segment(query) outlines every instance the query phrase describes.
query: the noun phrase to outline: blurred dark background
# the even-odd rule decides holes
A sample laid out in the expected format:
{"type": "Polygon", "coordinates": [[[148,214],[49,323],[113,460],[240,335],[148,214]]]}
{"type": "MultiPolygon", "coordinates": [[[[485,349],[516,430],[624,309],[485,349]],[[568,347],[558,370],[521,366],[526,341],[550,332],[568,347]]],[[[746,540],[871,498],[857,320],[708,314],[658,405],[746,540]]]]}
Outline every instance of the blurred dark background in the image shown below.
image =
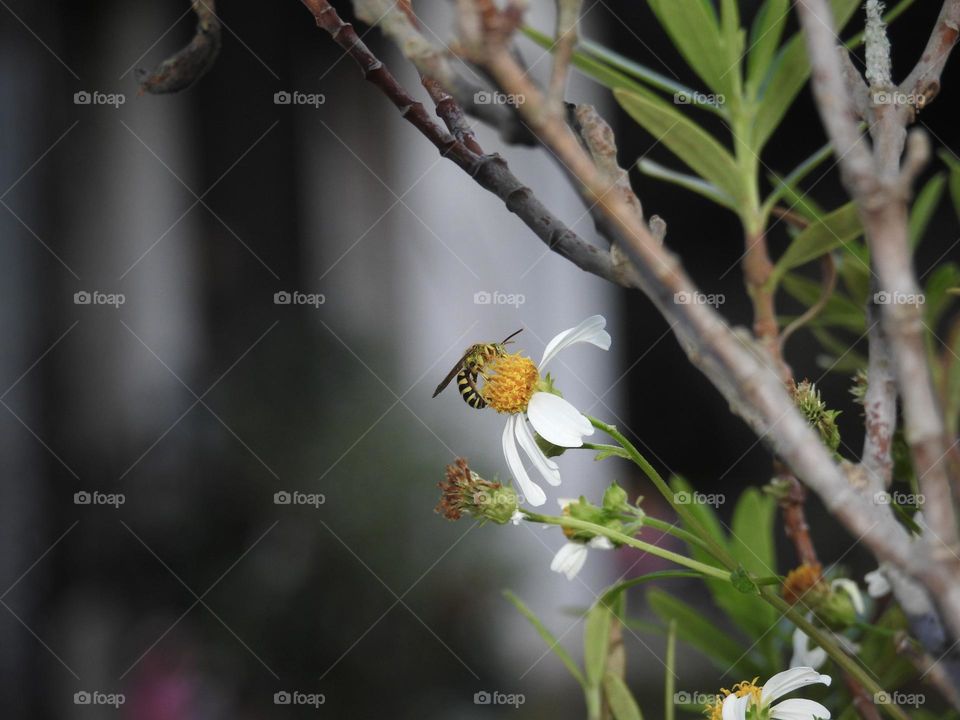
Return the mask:
{"type": "MultiPolygon", "coordinates": [[[[660,566],[622,552],[571,583],[548,571],[549,559],[562,540],[553,534],[448,523],[432,512],[444,464],[463,454],[484,474],[504,473],[497,417],[470,411],[450,391],[431,402],[431,391],[470,341],[498,339],[523,325],[523,345],[535,358],[551,335],[598,311],[607,315],[615,344],[609,355],[579,348],[559,373],[567,396],[627,429],[663,472],[682,474],[701,488],[730,494],[770,479],[770,456],[684,356],[649,302],[583,275],[546,251],[526,229],[426,144],[362,78],[298,3],[220,3],[225,30],[222,56],[198,86],[176,96],[137,96],[133,68],[150,67],[187,41],[195,23],[186,3],[38,3],[4,0],[0,12],[0,311],[4,333],[0,354],[0,594],[0,698],[7,718],[115,717],[117,710],[76,706],[75,692],[124,693],[120,716],[145,719],[309,716],[317,710],[276,706],[275,692],[324,693],[326,716],[467,717],[579,717],[581,704],[560,666],[499,593],[514,588],[576,650],[580,629],[569,609],[586,606],[606,581],[660,566]],[[524,692],[521,710],[474,706],[475,691],[524,692]],[[523,306],[477,306],[473,293],[494,290],[524,294],[523,306]],[[324,94],[318,108],[276,105],[276,91],[324,94]],[[323,293],[320,307],[276,305],[275,292],[323,293]],[[75,105],[80,91],[124,94],[120,107],[75,105]],[[122,293],[121,307],[75,304],[75,292],[122,293]],[[276,505],[275,492],[323,494],[318,507],[276,505]],[[75,492],[122,493],[123,505],[77,505],[75,492]]],[[[737,267],[742,242],[736,217],[676,188],[634,176],[645,210],[668,220],[668,240],[705,292],[725,293],[724,313],[732,323],[750,324],[737,267]]],[[[643,3],[587,0],[586,33],[654,69],[700,87],[643,3]]],[[[485,149],[504,152],[517,172],[582,233],[594,237],[583,208],[540,153],[500,146],[493,132],[480,130],[485,149]]],[[[787,348],[796,376],[817,380],[830,405],[839,409],[845,445],[859,448],[859,410],[849,402],[849,376],[823,373],[811,335],[803,332],[787,348]]],[[[773,170],[787,172],[825,141],[805,90],[762,159],[773,170]]],[[[676,167],[676,161],[618,112],[604,91],[577,77],[569,97],[598,104],[616,125],[623,164],[643,155],[676,167]]],[[[592,493],[616,477],[658,509],[651,490],[624,466],[565,457],[563,494],[592,493]]],[[[902,75],[921,50],[940,4],[920,1],[891,29],[896,68],[902,75]]],[[[634,687],[648,689],[654,712],[659,702],[661,637],[627,637],[634,687]]],[[[920,274],[956,248],[957,217],[944,201],[917,258],[920,274]]],[[[919,118],[937,143],[957,151],[956,125],[942,99],[919,118]]],[[[827,563],[850,547],[812,500],[811,523],[827,563]]],[[[364,38],[413,89],[413,73],[374,29],[364,38]]],[[[678,687],[717,684],[697,657],[688,657],[678,687]]],[[[810,193],[828,208],[845,202],[834,172],[810,193]]],[[[449,7],[420,9],[439,35],[449,37],[449,7]]],[[[533,25],[551,28],[551,3],[534,3],[533,25]]],[[[549,70],[540,50],[522,45],[537,75],[549,70]]],[[[872,566],[856,549],[843,560],[861,571],[872,566]]],[[[948,99],[958,74],[951,66],[942,80],[948,99]]],[[[782,227],[770,239],[776,253],[788,242],[782,227]]],[[[782,541],[783,571],[794,557],[782,541]]],[[[747,18],[758,3],[740,3],[747,18]]]]}

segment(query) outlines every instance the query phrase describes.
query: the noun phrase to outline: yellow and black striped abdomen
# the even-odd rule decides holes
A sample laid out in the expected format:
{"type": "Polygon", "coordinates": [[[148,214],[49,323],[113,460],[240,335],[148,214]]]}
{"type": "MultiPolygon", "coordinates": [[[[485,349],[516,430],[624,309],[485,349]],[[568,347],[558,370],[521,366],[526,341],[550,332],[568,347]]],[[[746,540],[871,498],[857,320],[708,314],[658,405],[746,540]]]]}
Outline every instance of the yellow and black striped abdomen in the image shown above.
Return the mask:
{"type": "Polygon", "coordinates": [[[486,402],[480,394],[476,385],[477,374],[464,366],[457,375],[457,379],[458,389],[464,401],[473,408],[477,409],[481,409],[486,406],[486,402]]]}

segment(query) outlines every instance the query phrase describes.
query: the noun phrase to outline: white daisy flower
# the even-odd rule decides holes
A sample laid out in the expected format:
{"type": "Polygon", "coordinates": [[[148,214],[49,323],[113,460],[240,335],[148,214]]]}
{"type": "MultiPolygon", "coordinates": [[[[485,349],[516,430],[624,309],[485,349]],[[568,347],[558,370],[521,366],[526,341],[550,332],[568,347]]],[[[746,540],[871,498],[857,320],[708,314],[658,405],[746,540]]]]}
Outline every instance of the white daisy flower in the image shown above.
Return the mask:
{"type": "Polygon", "coordinates": [[[865,575],[864,578],[867,584],[867,593],[872,598],[880,598],[890,593],[891,589],[890,583],[880,567],[865,575]]]}
{"type": "Polygon", "coordinates": [[[749,710],[751,718],[763,717],[773,720],[829,720],[831,714],[829,710],[818,702],[805,699],[793,698],[773,704],[779,698],[809,685],[818,683],[829,686],[832,681],[830,676],[821,674],[811,667],[797,667],[774,675],[761,688],[749,681],[740,682],[720,701],[709,712],[710,720],[747,720],[749,710]]]}
{"type": "Polygon", "coordinates": [[[570,541],[563,545],[553,558],[550,567],[552,571],[565,575],[568,580],[572,580],[580,572],[587,560],[589,549],[598,549],[609,550],[614,548],[612,542],[604,536],[596,536],[586,543],[570,541]]]}
{"type": "Polygon", "coordinates": [[[507,354],[495,359],[487,370],[482,395],[488,406],[508,416],[502,438],[503,451],[509,468],[526,501],[534,506],[541,506],[547,499],[542,488],[530,479],[520,455],[518,446],[548,483],[555,486],[560,484],[559,466],[537,446],[534,433],[553,445],[568,448],[582,447],[584,437],[594,432],[591,422],[570,403],[552,392],[546,391],[547,383],[541,377],[542,370],[562,350],[575,344],[586,342],[605,350],[610,349],[611,337],[604,329],[606,319],[596,314],[576,326],[557,335],[548,343],[539,365],[519,354],[507,354]]]}

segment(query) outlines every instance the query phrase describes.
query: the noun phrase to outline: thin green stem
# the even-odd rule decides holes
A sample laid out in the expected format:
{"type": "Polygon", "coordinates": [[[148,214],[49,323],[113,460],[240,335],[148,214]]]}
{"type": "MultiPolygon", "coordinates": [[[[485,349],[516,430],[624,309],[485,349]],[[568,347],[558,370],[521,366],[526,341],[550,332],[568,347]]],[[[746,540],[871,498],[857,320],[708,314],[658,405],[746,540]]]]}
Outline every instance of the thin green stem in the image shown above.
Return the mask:
{"type": "Polygon", "coordinates": [[[732,570],[737,567],[737,563],[723,546],[708,532],[703,527],[688,507],[677,502],[675,495],[667,483],[646,459],[639,452],[633,444],[615,427],[590,416],[587,416],[593,426],[604,432],[617,441],[628,454],[630,458],[644,473],[671,506],[687,527],[693,529],[708,546],[712,555],[728,568],[732,570]]]}
{"type": "MultiPolygon", "coordinates": [[[[857,660],[847,654],[830,634],[814,625],[794,606],[790,604],[769,588],[761,586],[759,595],[780,611],[810,638],[826,651],[842,670],[860,682],[870,696],[885,691],[874,679],[868,670],[863,667],[857,660]]],[[[893,704],[884,704],[880,707],[891,717],[897,720],[909,720],[909,716],[900,708],[893,704]]]]}
{"type": "Polygon", "coordinates": [[[637,539],[606,527],[578,519],[567,517],[547,516],[525,511],[527,520],[569,528],[588,531],[596,535],[604,536],[618,543],[639,549],[653,555],[698,572],[705,576],[727,581],[731,580],[731,573],[721,569],[637,539]]]}
{"type": "Polygon", "coordinates": [[[650,527],[682,540],[688,543],[694,544],[706,551],[712,553],[710,546],[700,538],[694,534],[679,527],[676,524],[667,522],[650,516],[645,516],[643,519],[644,526],[650,527]]]}

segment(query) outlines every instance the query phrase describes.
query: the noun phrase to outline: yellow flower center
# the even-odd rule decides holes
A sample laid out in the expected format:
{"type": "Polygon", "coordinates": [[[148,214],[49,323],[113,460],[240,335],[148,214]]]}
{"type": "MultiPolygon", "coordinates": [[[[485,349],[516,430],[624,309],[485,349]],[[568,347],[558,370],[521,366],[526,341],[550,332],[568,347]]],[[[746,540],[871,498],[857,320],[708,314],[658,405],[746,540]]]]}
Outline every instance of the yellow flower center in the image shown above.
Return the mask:
{"type": "Polygon", "coordinates": [[[759,678],[755,678],[751,681],[742,681],[733,686],[733,690],[723,689],[722,688],[715,703],[705,711],[708,720],[722,720],[722,710],[723,702],[728,696],[733,695],[737,697],[744,697],[749,695],[752,699],[750,705],[754,707],[760,707],[761,703],[762,689],[756,684],[759,678]]]}
{"type": "Polygon", "coordinates": [[[530,359],[517,353],[503,355],[492,360],[485,369],[485,382],[481,392],[488,406],[501,413],[512,414],[520,413],[525,411],[540,377],[537,365],[530,359]]]}

